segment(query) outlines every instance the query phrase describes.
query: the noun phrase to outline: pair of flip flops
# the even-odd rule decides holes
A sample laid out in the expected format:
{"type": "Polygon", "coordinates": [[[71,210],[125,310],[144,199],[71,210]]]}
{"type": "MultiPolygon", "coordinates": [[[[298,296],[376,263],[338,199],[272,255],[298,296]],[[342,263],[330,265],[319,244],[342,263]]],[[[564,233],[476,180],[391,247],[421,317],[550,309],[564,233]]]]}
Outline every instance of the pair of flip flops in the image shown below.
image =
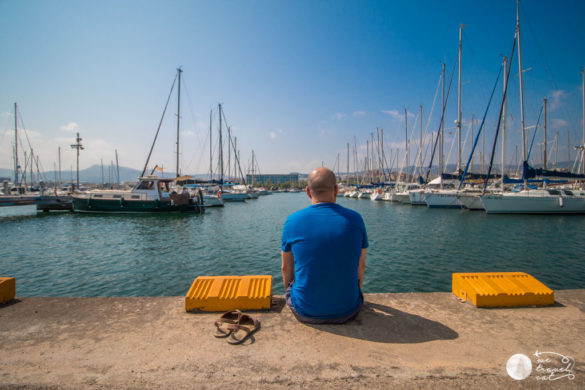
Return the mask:
{"type": "Polygon", "coordinates": [[[215,323],[217,330],[216,334],[214,336],[217,338],[228,338],[227,342],[233,345],[242,344],[254,334],[260,327],[260,321],[247,314],[243,313],[239,310],[234,310],[222,314],[215,323]]]}

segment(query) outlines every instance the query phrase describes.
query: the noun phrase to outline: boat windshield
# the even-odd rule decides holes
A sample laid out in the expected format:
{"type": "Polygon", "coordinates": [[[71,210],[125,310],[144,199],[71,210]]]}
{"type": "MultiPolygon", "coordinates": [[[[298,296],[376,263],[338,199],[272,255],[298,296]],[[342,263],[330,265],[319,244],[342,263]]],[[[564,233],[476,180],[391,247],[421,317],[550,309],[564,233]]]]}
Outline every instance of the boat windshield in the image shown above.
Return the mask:
{"type": "Polygon", "coordinates": [[[154,181],[146,180],[140,182],[136,189],[141,190],[151,190],[155,188],[154,185],[154,181]]]}

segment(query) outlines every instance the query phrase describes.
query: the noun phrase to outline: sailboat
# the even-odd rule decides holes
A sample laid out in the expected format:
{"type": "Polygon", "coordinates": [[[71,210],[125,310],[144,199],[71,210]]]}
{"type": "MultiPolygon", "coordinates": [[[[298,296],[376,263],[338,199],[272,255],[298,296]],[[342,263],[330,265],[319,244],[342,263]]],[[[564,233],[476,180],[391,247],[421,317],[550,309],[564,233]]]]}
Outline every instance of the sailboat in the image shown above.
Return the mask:
{"type": "MultiPolygon", "coordinates": [[[[193,197],[185,187],[180,194],[171,189],[171,184],[177,179],[169,178],[162,178],[152,174],[156,168],[149,175],[145,175],[149,160],[160,129],[160,123],[157,132],[144,168],[135,186],[130,190],[97,190],[85,192],[77,192],[72,195],[73,203],[73,211],[83,213],[141,213],[164,212],[203,212],[203,195],[199,190],[193,197]]],[[[180,117],[180,90],[182,69],[179,68],[171,89],[171,95],[178,78],[178,92],[177,97],[178,101],[177,116],[177,177],[179,177],[179,139],[180,117]]],[[[163,114],[163,119],[168,105],[168,99],[163,114]]]]}
{"type": "MultiPolygon", "coordinates": [[[[585,214],[585,191],[559,188],[528,189],[527,182],[530,177],[536,175],[537,171],[530,167],[527,160],[524,112],[522,54],[521,50],[520,25],[519,0],[517,4],[517,15],[516,36],[518,48],[519,81],[520,85],[520,100],[522,135],[523,167],[523,190],[516,192],[506,192],[499,194],[490,194],[482,196],[481,200],[487,213],[512,214],[585,214]]],[[[584,179],[585,175],[575,175],[565,172],[544,171],[544,169],[539,171],[544,176],[561,176],[566,178],[570,176],[576,179],[584,179]]],[[[582,81],[585,87],[585,74],[582,81]]],[[[584,142],[585,140],[585,122],[584,124],[584,142]]],[[[585,103],[585,88],[583,98],[585,103]]]]}
{"type": "MultiPolygon", "coordinates": [[[[425,202],[429,208],[461,208],[463,207],[458,197],[458,190],[438,190],[425,193],[425,202]]],[[[461,170],[461,132],[462,128],[461,95],[461,74],[462,52],[462,30],[464,25],[462,24],[459,29],[458,67],[458,117],[456,122],[458,137],[458,152],[457,175],[459,175],[461,170]]]]}

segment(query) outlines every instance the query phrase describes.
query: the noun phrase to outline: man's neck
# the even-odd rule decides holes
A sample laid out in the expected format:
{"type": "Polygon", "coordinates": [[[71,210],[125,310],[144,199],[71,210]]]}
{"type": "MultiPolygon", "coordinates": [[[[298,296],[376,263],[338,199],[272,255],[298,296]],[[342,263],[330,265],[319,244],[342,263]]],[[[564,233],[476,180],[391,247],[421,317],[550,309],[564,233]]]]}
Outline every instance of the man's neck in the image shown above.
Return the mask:
{"type": "Polygon", "coordinates": [[[315,200],[313,197],[312,201],[312,205],[326,203],[335,203],[335,200],[315,200]]]}

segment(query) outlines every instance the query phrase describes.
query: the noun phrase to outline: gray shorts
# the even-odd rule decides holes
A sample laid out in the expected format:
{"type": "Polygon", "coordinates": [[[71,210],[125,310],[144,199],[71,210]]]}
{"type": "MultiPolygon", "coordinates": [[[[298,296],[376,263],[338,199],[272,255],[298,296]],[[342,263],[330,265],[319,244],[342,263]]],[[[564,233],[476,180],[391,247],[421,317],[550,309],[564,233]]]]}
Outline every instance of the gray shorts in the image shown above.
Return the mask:
{"type": "Polygon", "coordinates": [[[301,322],[312,324],[341,324],[346,322],[357,316],[357,315],[363,306],[364,299],[360,288],[360,303],[355,311],[348,315],[343,317],[337,318],[328,318],[324,319],[307,317],[300,314],[295,310],[292,304],[290,296],[290,291],[294,282],[294,281],[289,284],[286,290],[285,294],[286,302],[290,309],[297,319],[301,322]]]}

